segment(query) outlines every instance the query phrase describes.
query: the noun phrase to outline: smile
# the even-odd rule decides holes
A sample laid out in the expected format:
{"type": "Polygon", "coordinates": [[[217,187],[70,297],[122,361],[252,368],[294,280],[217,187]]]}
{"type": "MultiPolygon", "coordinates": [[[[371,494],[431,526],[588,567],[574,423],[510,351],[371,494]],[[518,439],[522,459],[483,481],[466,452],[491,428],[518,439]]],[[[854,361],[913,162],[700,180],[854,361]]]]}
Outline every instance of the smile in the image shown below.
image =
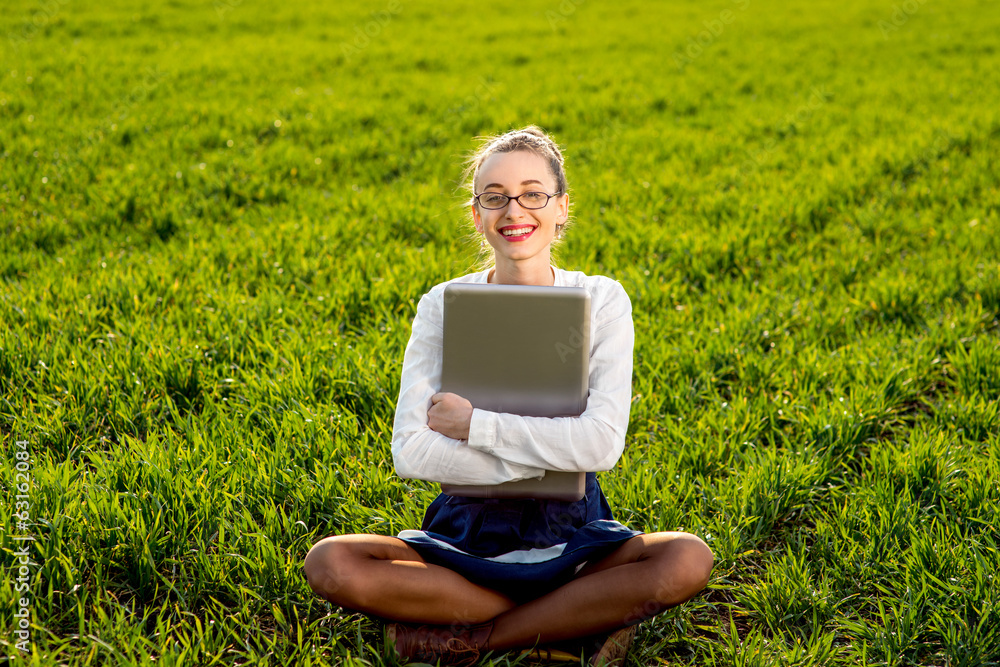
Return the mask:
{"type": "Polygon", "coordinates": [[[511,241],[520,241],[524,240],[534,232],[536,228],[529,226],[518,226],[516,227],[506,227],[500,230],[500,233],[507,239],[511,241]]]}

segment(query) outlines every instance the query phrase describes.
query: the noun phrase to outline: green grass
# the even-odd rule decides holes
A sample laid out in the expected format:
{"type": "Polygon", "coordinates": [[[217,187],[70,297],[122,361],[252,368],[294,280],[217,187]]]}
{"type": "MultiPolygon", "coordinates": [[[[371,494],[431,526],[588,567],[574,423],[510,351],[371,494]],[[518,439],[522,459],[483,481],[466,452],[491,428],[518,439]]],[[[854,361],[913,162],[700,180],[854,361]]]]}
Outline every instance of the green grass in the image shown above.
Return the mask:
{"type": "Polygon", "coordinates": [[[705,538],[718,556],[711,584],[700,597],[641,626],[632,656],[636,665],[1000,665],[1000,240],[1000,51],[1000,11],[988,0],[847,3],[761,0],[653,3],[533,2],[515,7],[416,2],[297,4],[242,0],[17,3],[0,17],[0,384],[4,508],[15,506],[18,439],[31,455],[32,653],[18,654],[11,632],[17,604],[14,509],[1,513],[0,641],[15,665],[391,664],[377,622],[332,608],[309,591],[300,567],[310,544],[331,533],[394,533],[418,524],[437,487],[394,476],[388,444],[401,360],[416,302],[431,285],[471,270],[474,261],[458,190],[462,159],[479,136],[536,122],[565,145],[576,223],[558,257],[561,266],[618,278],[632,297],[637,336],[629,446],[617,469],[600,480],[620,520],[640,530],[688,530],[705,538]]]}

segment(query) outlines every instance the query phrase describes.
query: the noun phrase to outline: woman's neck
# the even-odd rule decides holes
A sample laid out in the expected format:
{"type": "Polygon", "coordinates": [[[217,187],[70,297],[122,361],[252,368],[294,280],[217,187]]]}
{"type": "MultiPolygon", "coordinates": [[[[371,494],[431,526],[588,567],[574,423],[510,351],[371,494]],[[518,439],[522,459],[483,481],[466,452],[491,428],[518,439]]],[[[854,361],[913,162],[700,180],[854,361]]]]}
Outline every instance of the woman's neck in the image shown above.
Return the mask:
{"type": "Polygon", "coordinates": [[[488,282],[494,284],[553,286],[555,279],[554,271],[550,264],[535,263],[528,267],[525,263],[514,263],[510,265],[499,263],[489,272],[488,282]]]}
{"type": "Polygon", "coordinates": [[[498,261],[486,281],[498,285],[541,285],[546,286],[555,284],[556,275],[547,259],[544,263],[539,261],[529,262],[508,262],[498,261]]]}

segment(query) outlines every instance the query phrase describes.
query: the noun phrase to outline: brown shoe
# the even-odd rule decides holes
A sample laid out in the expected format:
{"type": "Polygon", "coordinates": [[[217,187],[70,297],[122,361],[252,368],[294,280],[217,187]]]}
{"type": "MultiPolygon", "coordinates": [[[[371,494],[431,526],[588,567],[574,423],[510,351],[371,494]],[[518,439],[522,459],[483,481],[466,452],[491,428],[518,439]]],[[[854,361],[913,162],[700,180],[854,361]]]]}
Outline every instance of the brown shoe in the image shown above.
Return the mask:
{"type": "Polygon", "coordinates": [[[464,627],[458,630],[448,626],[436,626],[426,625],[417,627],[400,623],[389,624],[386,629],[386,640],[388,644],[393,645],[398,656],[404,659],[432,664],[440,660],[441,664],[463,666],[471,665],[479,660],[481,651],[488,651],[488,640],[493,628],[493,621],[482,624],[464,627]]]}
{"type": "Polygon", "coordinates": [[[619,629],[609,634],[600,647],[589,659],[588,664],[594,667],[621,667],[624,663],[629,649],[636,633],[637,626],[633,625],[619,629]]]}

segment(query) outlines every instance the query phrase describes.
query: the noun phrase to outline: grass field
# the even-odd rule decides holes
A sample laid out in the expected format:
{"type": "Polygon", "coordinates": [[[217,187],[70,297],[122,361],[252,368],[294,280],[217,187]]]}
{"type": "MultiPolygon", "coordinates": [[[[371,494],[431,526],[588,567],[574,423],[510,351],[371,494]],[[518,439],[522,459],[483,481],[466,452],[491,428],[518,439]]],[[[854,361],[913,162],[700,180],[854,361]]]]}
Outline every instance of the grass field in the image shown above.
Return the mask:
{"type": "Polygon", "coordinates": [[[3,454],[0,649],[15,665],[392,665],[378,622],[335,609],[311,593],[300,567],[310,544],[333,532],[394,533],[417,525],[437,486],[395,477],[388,445],[401,361],[417,299],[435,283],[470,271],[475,262],[459,191],[462,158],[480,136],[535,122],[565,146],[576,223],[559,254],[560,266],[616,277],[632,297],[637,337],[629,445],[619,467],[599,478],[619,519],[638,530],[690,530],[706,539],[718,557],[711,584],[700,597],[641,626],[631,659],[637,665],[1000,665],[1000,60],[1000,8],[989,0],[614,2],[555,0],[510,6],[398,0],[370,3],[283,3],[260,0],[150,0],[146,2],[17,1],[0,16],[0,432],[3,454]],[[27,653],[17,649],[17,613],[29,618],[27,653]],[[25,544],[32,563],[20,571],[25,544]]]}

